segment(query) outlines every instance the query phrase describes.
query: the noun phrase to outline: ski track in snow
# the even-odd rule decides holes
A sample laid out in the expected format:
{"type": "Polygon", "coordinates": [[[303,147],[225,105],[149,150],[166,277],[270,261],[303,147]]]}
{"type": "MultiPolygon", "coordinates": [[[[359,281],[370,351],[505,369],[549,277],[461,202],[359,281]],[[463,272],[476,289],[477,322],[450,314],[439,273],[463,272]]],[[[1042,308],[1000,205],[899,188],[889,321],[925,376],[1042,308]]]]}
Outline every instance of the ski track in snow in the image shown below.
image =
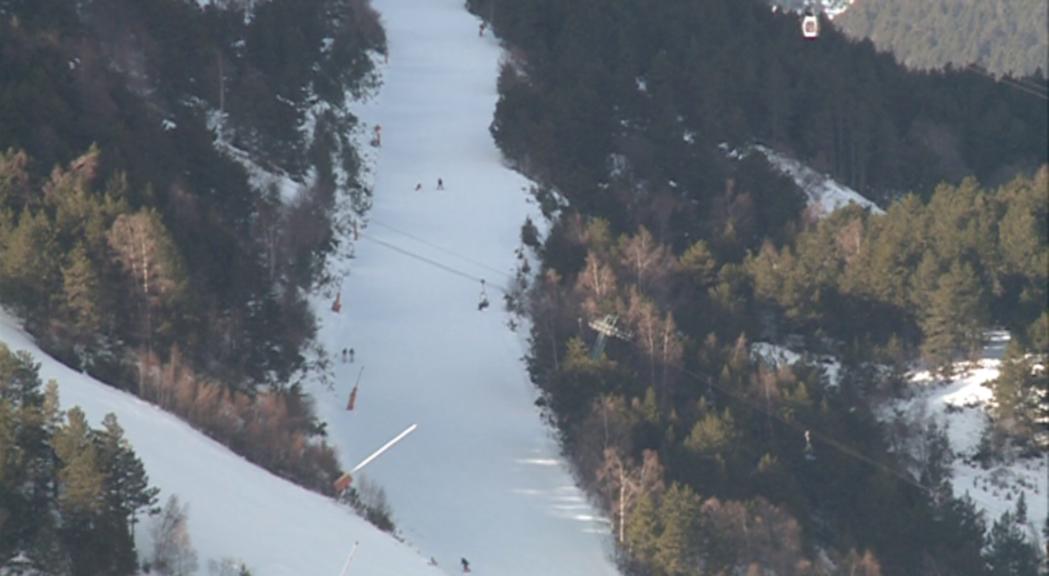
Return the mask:
{"type": "MultiPolygon", "coordinates": [[[[126,436],[144,464],[152,484],[161,489],[160,504],[172,493],[189,506],[188,523],[192,543],[198,553],[200,564],[198,574],[208,574],[208,563],[229,557],[244,561],[255,576],[337,576],[355,541],[361,543],[347,576],[435,576],[441,572],[428,566],[416,552],[366,523],[347,507],[277,477],[243,459],[162,409],[68,368],[41,351],[15,320],[0,310],[0,340],[13,351],[27,350],[40,365],[40,377],[45,383],[53,378],[59,384],[62,409],[67,410],[78,405],[97,429],[106,413],[115,413],[126,436]]],[[[151,558],[152,546],[149,534],[151,519],[141,516],[136,531],[136,541],[141,558],[151,558]]]]}
{"type": "Polygon", "coordinates": [[[499,286],[511,281],[491,268],[513,275],[520,228],[527,214],[539,223],[526,192],[530,182],[505,166],[488,130],[497,100],[496,81],[501,50],[489,33],[479,38],[477,20],[463,9],[461,0],[373,0],[388,34],[390,53],[379,95],[356,109],[366,137],[377,123],[382,126],[382,148],[368,151],[373,156],[374,204],[366,219],[373,220],[354,248],[355,255],[341,284],[342,313],[331,312],[331,299],[318,295],[313,303],[321,324],[319,338],[334,359],[335,390],[313,386],[319,412],[347,470],[409,424],[418,423],[418,430],[359,473],[386,489],[400,533],[426,557],[434,556],[441,566],[456,566],[464,556],[478,576],[599,576],[619,574],[610,560],[610,527],[579,490],[534,402],[537,396],[524,364],[526,325],[510,332],[499,286]],[[473,276],[487,279],[491,308],[477,312],[480,283],[390,249],[377,239],[473,276]],[[353,413],[344,409],[361,365],[365,367],[353,413]],[[353,347],[356,363],[342,363],[340,350],[353,347]],[[435,189],[439,177],[446,189],[435,189]]]}

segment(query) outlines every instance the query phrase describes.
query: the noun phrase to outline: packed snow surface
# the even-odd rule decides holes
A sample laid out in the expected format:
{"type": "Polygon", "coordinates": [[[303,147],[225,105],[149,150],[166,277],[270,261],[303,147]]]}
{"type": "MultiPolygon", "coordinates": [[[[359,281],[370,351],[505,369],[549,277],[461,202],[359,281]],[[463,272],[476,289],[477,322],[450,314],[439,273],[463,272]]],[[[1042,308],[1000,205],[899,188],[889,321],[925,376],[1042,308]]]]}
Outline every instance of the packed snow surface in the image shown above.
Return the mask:
{"type": "Polygon", "coordinates": [[[1001,358],[1009,338],[1008,333],[995,331],[988,334],[983,352],[975,364],[959,363],[954,369],[960,374],[952,380],[944,380],[925,371],[914,372],[911,377],[915,392],[912,397],[893,403],[885,414],[886,418],[899,414],[919,418],[934,418],[947,428],[947,435],[956,458],[953,464],[953,489],[956,496],[970,495],[979,509],[983,510],[989,525],[1004,513],[1013,509],[1020,493],[1024,492],[1032,528],[1043,526],[1049,510],[1049,454],[1039,458],[1010,458],[1010,462],[984,468],[972,458],[976,453],[984,428],[989,425],[988,415],[995,398],[989,384],[998,377],[1001,358]]]}
{"type": "Polygon", "coordinates": [[[739,149],[731,149],[727,143],[723,143],[718,146],[730,159],[742,159],[755,151],[761,153],[775,169],[791,178],[807,197],[807,204],[814,210],[816,215],[822,217],[850,204],[856,204],[876,214],[885,214],[877,205],[854,190],[837,182],[832,178],[811,168],[803,163],[787,155],[760,144],[749,145],[739,149]]]}
{"type": "Polygon", "coordinates": [[[331,296],[318,296],[314,304],[322,326],[319,338],[334,358],[334,391],[318,384],[313,390],[332,441],[339,446],[344,467],[350,468],[411,423],[419,429],[360,472],[386,489],[400,533],[426,557],[434,556],[442,567],[457,566],[464,556],[478,576],[600,576],[618,573],[610,559],[609,525],[578,488],[534,402],[538,395],[524,367],[527,327],[509,331],[501,291],[512,279],[521,225],[530,213],[539,222],[526,191],[528,180],[506,168],[489,132],[497,99],[496,82],[501,50],[489,31],[479,36],[479,21],[464,10],[462,0],[373,0],[387,31],[390,52],[380,93],[357,112],[365,141],[381,125],[381,148],[371,149],[374,204],[341,284],[341,313],[333,313],[331,296]],[[360,374],[360,383],[354,411],[346,411],[348,396],[360,374]],[[478,312],[482,277],[492,306],[478,312]],[[341,360],[343,348],[354,348],[354,363],[341,360]]]}
{"type": "MultiPolygon", "coordinates": [[[[275,476],[250,463],[161,409],[74,371],[42,352],[14,319],[0,311],[0,341],[14,351],[27,350],[40,365],[40,376],[44,382],[53,379],[59,383],[63,410],[79,405],[96,428],[107,413],[114,413],[149,474],[151,483],[161,489],[161,502],[173,493],[189,505],[188,522],[192,541],[200,560],[199,574],[206,574],[209,561],[219,561],[228,557],[242,560],[256,576],[338,576],[355,541],[360,543],[347,576],[434,576],[443,573],[429,566],[414,550],[372,527],[346,507],[275,476]]],[[[141,554],[148,558],[153,549],[148,536],[151,521],[147,518],[139,523],[136,539],[141,554]]]]}
{"type": "Polygon", "coordinates": [[[826,215],[849,204],[856,204],[878,214],[885,213],[878,206],[854,190],[811,168],[799,161],[762,145],[754,145],[753,149],[763,154],[776,169],[792,178],[807,196],[809,205],[814,206],[819,215],[826,215]]]}

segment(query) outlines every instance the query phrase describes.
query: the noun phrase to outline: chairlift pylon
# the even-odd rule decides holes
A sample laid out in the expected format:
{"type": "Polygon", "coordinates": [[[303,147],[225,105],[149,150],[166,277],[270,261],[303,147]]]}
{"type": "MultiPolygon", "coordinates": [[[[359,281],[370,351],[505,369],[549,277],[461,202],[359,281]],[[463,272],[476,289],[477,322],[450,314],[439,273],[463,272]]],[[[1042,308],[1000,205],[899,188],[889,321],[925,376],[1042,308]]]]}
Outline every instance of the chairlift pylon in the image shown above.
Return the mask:
{"type": "Polygon", "coordinates": [[[610,314],[601,319],[589,322],[590,327],[598,333],[591,353],[593,358],[599,358],[603,353],[609,337],[617,338],[623,340],[629,340],[633,335],[617,326],[618,316],[610,314]]]}

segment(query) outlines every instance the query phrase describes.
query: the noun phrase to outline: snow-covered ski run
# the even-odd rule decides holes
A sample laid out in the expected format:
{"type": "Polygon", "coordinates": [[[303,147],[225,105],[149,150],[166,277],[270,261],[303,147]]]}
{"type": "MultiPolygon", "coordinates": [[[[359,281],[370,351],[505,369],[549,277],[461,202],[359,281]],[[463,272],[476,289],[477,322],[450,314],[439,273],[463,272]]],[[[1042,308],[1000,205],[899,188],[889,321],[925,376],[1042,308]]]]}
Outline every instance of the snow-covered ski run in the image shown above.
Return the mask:
{"type": "Polygon", "coordinates": [[[313,302],[321,323],[320,340],[335,358],[335,391],[314,388],[319,410],[345,466],[357,462],[404,427],[417,422],[418,430],[361,472],[386,489],[400,533],[426,557],[435,557],[441,567],[456,572],[461,558],[468,558],[473,574],[508,576],[603,576],[617,573],[610,557],[609,523],[590,506],[559,455],[558,445],[534,404],[537,394],[523,363],[526,330],[509,331],[499,288],[511,281],[521,225],[534,210],[525,191],[529,182],[505,166],[488,130],[497,98],[496,81],[501,50],[490,34],[478,36],[478,21],[463,9],[461,0],[373,0],[387,32],[390,51],[379,95],[357,110],[365,139],[380,125],[383,139],[373,158],[374,204],[341,285],[341,312],[332,312],[330,297],[313,302]],[[351,412],[345,407],[362,363],[367,369],[351,412]],[[484,278],[491,307],[479,312],[480,278],[484,278]],[[354,362],[344,361],[334,352],[354,348],[354,362]]]}

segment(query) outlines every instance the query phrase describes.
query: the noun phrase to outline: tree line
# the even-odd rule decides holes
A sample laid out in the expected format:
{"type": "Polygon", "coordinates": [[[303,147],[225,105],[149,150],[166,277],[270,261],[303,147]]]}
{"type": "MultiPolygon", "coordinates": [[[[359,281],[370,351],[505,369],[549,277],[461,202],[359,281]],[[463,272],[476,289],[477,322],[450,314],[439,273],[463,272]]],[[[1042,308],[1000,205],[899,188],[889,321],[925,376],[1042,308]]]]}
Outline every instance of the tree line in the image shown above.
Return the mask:
{"type": "Polygon", "coordinates": [[[76,4],[60,1],[0,0],[0,196],[0,301],[19,314],[43,348],[67,364],[165,406],[256,463],[310,487],[328,492],[339,466],[299,382],[306,371],[325,373],[326,356],[310,352],[316,327],[305,294],[325,281],[324,258],[339,245],[335,208],[341,194],[358,210],[367,207],[367,191],[358,179],[359,158],[348,140],[357,121],[344,105],[376,83],[368,50],[385,50],[385,39],[375,12],[362,0],[214,2],[202,8],[193,2],[102,0],[76,4]],[[220,152],[208,121],[219,115],[222,138],[251,155],[254,163],[304,182],[295,199],[283,198],[276,188],[255,189],[244,167],[220,152]]]}
{"type": "Polygon", "coordinates": [[[57,384],[51,381],[45,387],[38,375],[38,365],[24,352],[14,353],[0,343],[0,557],[3,565],[12,570],[30,570],[53,575],[89,576],[99,574],[130,575],[138,573],[138,560],[134,538],[135,525],[145,516],[157,513],[157,489],[151,486],[141,461],[128,443],[114,414],[106,415],[100,428],[92,428],[80,408],[60,409],[57,384]]]}
{"type": "MultiPolygon", "coordinates": [[[[534,192],[552,227],[545,239],[527,222],[521,238],[542,261],[537,277],[519,303],[532,319],[529,370],[580,478],[612,516],[622,565],[631,573],[661,575],[775,572],[779,574],[1030,573],[1037,554],[1014,516],[997,519],[991,531],[971,500],[951,497],[949,450],[942,429],[923,430],[920,458],[891,452],[872,404],[903,389],[903,369],[919,350],[939,367],[972,350],[979,330],[994,323],[1008,327],[1025,351],[1039,353],[1044,341],[1046,172],[1045,107],[976,73],[909,73],[872,47],[830,31],[816,43],[801,40],[794,17],[772,14],[762,2],[581,2],[473,0],[467,3],[508,44],[492,133],[511,162],[537,182],[534,192]],[[736,162],[723,149],[758,140],[791,154],[890,207],[885,217],[850,208],[821,222],[811,215],[798,188],[755,154],[736,162]],[[844,362],[835,382],[817,362],[778,368],[753,356],[750,339],[779,341],[791,335],[804,340],[807,350],[837,354],[844,362]],[[612,315],[630,339],[610,338],[602,354],[588,323],[612,315]],[[783,540],[760,539],[767,526],[783,540]]],[[[1029,379],[1017,387],[1025,403],[1037,385],[1029,379]]]]}
{"type": "Polygon", "coordinates": [[[1049,8],[1040,0],[1007,0],[995,3],[976,2],[884,0],[855,2],[835,23],[854,37],[871,39],[878,48],[892,51],[901,62],[910,67],[928,69],[950,66],[957,68],[972,64],[981,66],[996,76],[1029,77],[1044,84],[1046,74],[1049,70],[1049,31],[1044,24],[1049,18],[1049,8]]]}

